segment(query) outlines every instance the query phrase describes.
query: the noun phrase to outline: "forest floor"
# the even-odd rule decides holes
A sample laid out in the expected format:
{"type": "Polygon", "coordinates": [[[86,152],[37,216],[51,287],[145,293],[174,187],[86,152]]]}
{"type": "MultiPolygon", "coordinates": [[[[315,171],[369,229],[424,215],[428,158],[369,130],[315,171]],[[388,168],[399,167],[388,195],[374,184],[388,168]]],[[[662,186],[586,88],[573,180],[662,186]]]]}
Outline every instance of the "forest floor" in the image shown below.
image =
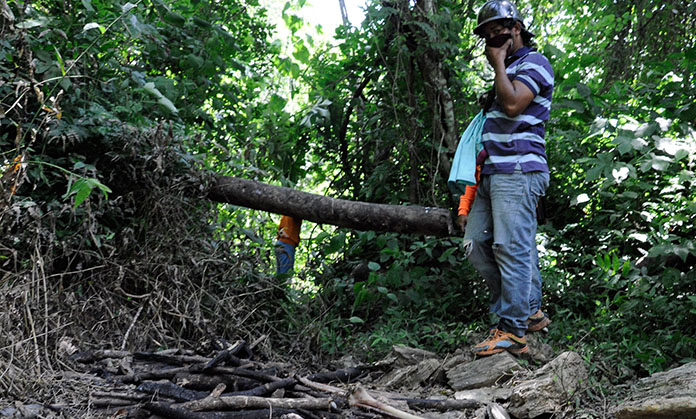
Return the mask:
{"type": "Polygon", "coordinates": [[[174,349],[150,352],[135,352],[105,349],[80,352],[67,340],[59,344],[60,365],[51,373],[44,373],[34,387],[35,393],[18,400],[0,399],[0,417],[100,418],[256,418],[281,417],[289,419],[306,418],[443,418],[568,417],[610,417],[607,400],[591,400],[579,385],[588,378],[584,363],[577,354],[565,353],[555,358],[552,350],[540,337],[530,340],[530,353],[518,358],[506,353],[476,359],[465,349],[443,357],[420,349],[397,346],[382,360],[367,364],[357,362],[353,356],[344,356],[321,368],[303,366],[256,356],[253,343],[216,341],[212,347],[195,350],[174,349]]]}

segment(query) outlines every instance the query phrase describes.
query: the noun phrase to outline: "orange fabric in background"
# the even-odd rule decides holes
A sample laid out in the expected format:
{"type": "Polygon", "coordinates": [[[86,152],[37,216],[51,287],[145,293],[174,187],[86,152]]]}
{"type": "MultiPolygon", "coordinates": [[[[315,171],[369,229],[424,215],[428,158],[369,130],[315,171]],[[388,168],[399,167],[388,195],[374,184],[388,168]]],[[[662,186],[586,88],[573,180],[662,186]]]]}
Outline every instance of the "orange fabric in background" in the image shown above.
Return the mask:
{"type": "Polygon", "coordinates": [[[296,247],[300,241],[299,233],[300,234],[302,220],[298,219],[288,216],[282,216],[278,229],[277,240],[287,243],[296,247]]]}
{"type": "Polygon", "coordinates": [[[470,211],[474,201],[476,195],[476,191],[478,186],[478,181],[480,180],[481,166],[477,165],[476,167],[475,176],[477,183],[476,185],[467,185],[466,190],[464,195],[460,195],[460,198],[458,210],[458,215],[467,215],[470,211]]]}

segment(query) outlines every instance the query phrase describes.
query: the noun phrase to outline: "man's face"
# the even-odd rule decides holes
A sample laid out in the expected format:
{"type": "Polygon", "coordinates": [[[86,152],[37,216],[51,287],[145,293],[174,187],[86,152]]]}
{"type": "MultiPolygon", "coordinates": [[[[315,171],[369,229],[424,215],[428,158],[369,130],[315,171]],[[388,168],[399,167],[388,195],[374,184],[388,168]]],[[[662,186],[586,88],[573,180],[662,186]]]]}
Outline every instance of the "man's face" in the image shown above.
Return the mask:
{"type": "Polygon", "coordinates": [[[501,34],[512,33],[512,31],[510,28],[506,28],[497,22],[493,21],[486,24],[483,29],[484,37],[485,39],[489,39],[501,34]]]}
{"type": "Polygon", "coordinates": [[[506,52],[506,57],[520,47],[521,40],[520,35],[521,28],[520,24],[516,22],[511,28],[506,27],[499,22],[501,21],[493,21],[486,24],[483,28],[483,34],[487,48],[504,48],[506,52]],[[509,42],[511,38],[513,42],[509,42]]]}

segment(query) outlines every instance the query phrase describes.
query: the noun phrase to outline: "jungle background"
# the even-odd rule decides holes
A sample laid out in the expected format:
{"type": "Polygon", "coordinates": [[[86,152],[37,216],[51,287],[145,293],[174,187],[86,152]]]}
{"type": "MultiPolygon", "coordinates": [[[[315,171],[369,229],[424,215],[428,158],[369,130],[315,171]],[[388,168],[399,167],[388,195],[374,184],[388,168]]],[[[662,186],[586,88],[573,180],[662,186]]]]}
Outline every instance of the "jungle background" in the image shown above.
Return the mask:
{"type": "MultiPolygon", "coordinates": [[[[211,202],[206,194],[218,175],[239,176],[349,200],[455,208],[446,186],[447,171],[460,133],[478,110],[477,97],[491,86],[492,74],[482,55],[483,43],[472,34],[479,0],[367,0],[365,20],[321,37],[299,16],[305,0],[263,3],[256,0],[144,0],[129,2],[106,0],[0,0],[0,162],[2,169],[0,212],[0,388],[6,400],[51,398],[51,377],[62,368],[64,347],[126,349],[192,347],[218,337],[256,342],[264,356],[317,365],[348,354],[374,360],[398,343],[445,353],[474,344],[473,333],[484,331],[488,322],[485,286],[461,255],[461,235],[446,238],[348,230],[304,222],[295,275],[278,278],[274,273],[273,243],[279,215],[211,202]],[[276,38],[269,13],[282,16],[287,36],[276,38]]],[[[538,242],[544,278],[545,309],[554,321],[545,340],[558,350],[574,349],[585,358],[592,378],[585,400],[611,398],[612,387],[693,360],[696,344],[695,195],[696,121],[696,3],[679,1],[519,0],[518,5],[540,48],[554,66],[556,85],[546,140],[552,180],[546,198],[547,221],[539,227],[538,242]]]]}

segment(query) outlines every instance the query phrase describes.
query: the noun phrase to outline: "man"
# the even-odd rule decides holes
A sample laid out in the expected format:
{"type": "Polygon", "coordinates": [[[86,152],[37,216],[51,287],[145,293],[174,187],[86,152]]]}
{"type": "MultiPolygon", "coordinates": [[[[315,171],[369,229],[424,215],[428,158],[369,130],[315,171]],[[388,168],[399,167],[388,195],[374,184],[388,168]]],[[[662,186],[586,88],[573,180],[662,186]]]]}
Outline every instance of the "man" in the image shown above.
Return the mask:
{"type": "Polygon", "coordinates": [[[549,173],[545,151],[545,123],[549,117],[554,80],[553,71],[548,60],[533,49],[532,34],[526,30],[520,14],[512,3],[506,0],[490,0],[480,9],[474,33],[486,39],[485,55],[495,74],[494,89],[495,99],[488,112],[482,135],[482,143],[487,156],[481,167],[481,175],[475,199],[467,220],[465,238],[472,240],[472,250],[468,259],[485,280],[490,292],[490,311],[500,319],[485,340],[472,348],[473,353],[484,356],[506,351],[517,354],[527,352],[526,332],[540,330],[551,322],[541,310],[541,277],[539,272],[535,238],[537,225],[536,208],[548,185],[549,173]]]}
{"type": "Polygon", "coordinates": [[[295,218],[289,216],[283,215],[279,224],[277,234],[275,247],[277,274],[285,274],[294,269],[295,250],[300,241],[301,219],[295,218]]]}

